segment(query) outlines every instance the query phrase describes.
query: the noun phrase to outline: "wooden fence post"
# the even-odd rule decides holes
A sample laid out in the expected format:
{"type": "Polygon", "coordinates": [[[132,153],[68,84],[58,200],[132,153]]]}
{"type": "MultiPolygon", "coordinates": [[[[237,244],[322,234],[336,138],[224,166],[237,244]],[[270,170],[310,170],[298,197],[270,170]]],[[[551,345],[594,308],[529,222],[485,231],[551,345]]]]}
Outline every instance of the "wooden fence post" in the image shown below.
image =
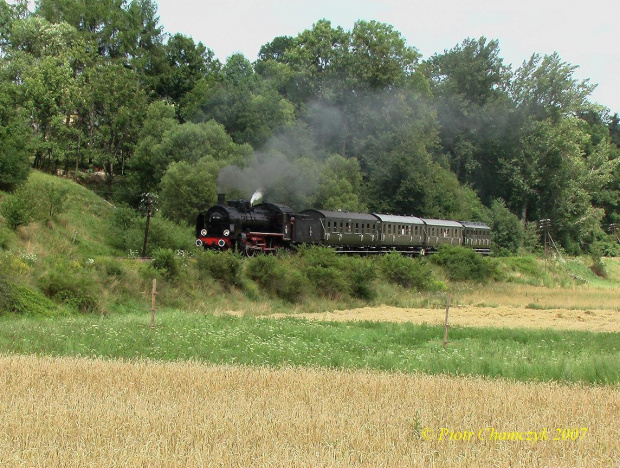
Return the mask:
{"type": "Polygon", "coordinates": [[[156,279],[153,279],[152,287],[152,291],[151,312],[151,329],[155,329],[155,305],[156,285],[156,279]]]}
{"type": "Polygon", "coordinates": [[[443,345],[444,351],[446,347],[448,342],[448,338],[449,318],[450,298],[450,295],[448,292],[447,297],[447,301],[445,317],[444,326],[444,334],[443,345]]]}

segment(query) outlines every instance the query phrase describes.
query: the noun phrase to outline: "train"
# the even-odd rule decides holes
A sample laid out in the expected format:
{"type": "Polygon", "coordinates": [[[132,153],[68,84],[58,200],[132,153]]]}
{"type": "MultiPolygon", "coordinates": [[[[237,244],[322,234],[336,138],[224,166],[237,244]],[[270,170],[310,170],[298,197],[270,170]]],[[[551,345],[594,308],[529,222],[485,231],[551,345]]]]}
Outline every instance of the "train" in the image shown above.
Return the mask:
{"type": "Polygon", "coordinates": [[[412,216],[312,209],[296,212],[286,205],[269,203],[254,204],[246,200],[225,200],[225,195],[218,194],[218,203],[196,217],[196,245],[205,249],[222,250],[234,250],[250,257],[258,253],[270,253],[282,249],[292,249],[297,245],[305,244],[330,247],[341,253],[362,254],[375,254],[397,251],[407,255],[423,256],[434,252],[443,245],[456,245],[470,248],[484,255],[491,255],[491,228],[484,223],[423,218],[412,216]]]}

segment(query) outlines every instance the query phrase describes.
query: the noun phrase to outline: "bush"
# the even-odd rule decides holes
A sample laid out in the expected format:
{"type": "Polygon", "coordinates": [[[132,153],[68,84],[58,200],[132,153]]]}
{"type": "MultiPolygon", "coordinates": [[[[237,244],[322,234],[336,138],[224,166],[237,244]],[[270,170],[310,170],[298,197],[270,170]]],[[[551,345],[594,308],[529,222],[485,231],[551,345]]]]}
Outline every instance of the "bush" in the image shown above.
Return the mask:
{"type": "Polygon", "coordinates": [[[216,280],[227,289],[230,289],[232,286],[239,287],[243,285],[242,276],[242,261],[239,254],[229,251],[224,252],[204,251],[196,254],[196,264],[198,269],[201,274],[207,274],[212,278],[216,280]]]}
{"type": "Polygon", "coordinates": [[[158,248],[153,253],[153,259],[152,266],[163,274],[163,276],[169,279],[177,278],[180,272],[179,264],[176,256],[172,249],[166,248],[158,248]]]}
{"type": "Polygon", "coordinates": [[[143,238],[144,230],[144,224],[140,222],[139,216],[133,209],[126,205],[119,205],[114,211],[108,229],[108,243],[113,247],[122,251],[128,251],[131,249],[137,250],[139,246],[140,230],[143,238]],[[133,245],[131,241],[132,237],[131,235],[132,231],[137,231],[138,242],[133,245]]]}
{"type": "Polygon", "coordinates": [[[591,257],[593,262],[591,267],[591,271],[596,275],[604,279],[608,277],[607,271],[604,263],[599,255],[593,254],[591,257]]]}
{"type": "Polygon", "coordinates": [[[10,229],[15,230],[20,226],[28,224],[35,219],[36,207],[31,200],[24,197],[18,193],[5,196],[0,205],[0,213],[5,219],[7,225],[10,229]]]}
{"type": "Polygon", "coordinates": [[[594,247],[594,251],[605,257],[616,257],[620,256],[620,243],[611,236],[608,237],[609,240],[603,240],[598,242],[594,247]]]}
{"type": "Polygon", "coordinates": [[[303,246],[298,247],[298,254],[303,260],[306,265],[313,267],[320,267],[324,268],[337,267],[341,267],[343,262],[344,257],[340,256],[334,249],[325,247],[301,245],[303,246]]]}
{"type": "Polygon", "coordinates": [[[464,281],[468,280],[475,281],[486,281],[492,274],[490,266],[481,255],[470,249],[458,246],[444,245],[437,252],[430,257],[431,262],[443,267],[449,278],[454,281],[464,281]]]}
{"type": "Polygon", "coordinates": [[[308,266],[303,269],[303,273],[318,293],[320,295],[332,299],[340,298],[349,294],[350,287],[344,273],[340,270],[332,267],[312,266],[308,266]]]}
{"type": "Polygon", "coordinates": [[[491,206],[492,218],[491,224],[493,244],[495,249],[500,251],[503,250],[514,253],[523,245],[523,225],[517,216],[510,212],[506,206],[504,200],[498,199],[493,201],[491,206]]]}
{"type": "Polygon", "coordinates": [[[43,292],[50,298],[63,303],[81,312],[92,313],[99,310],[99,297],[98,282],[93,278],[92,273],[78,266],[75,262],[70,264],[63,260],[57,260],[49,271],[43,274],[39,279],[39,284],[43,292]]]}
{"type": "Polygon", "coordinates": [[[293,303],[300,302],[307,293],[309,288],[308,280],[297,270],[291,268],[290,264],[282,259],[278,259],[274,256],[264,255],[260,255],[251,259],[248,263],[246,271],[249,278],[256,282],[264,290],[270,294],[293,303]]]}
{"type": "Polygon", "coordinates": [[[14,286],[7,276],[0,274],[0,314],[12,311],[14,306],[14,286]]]}
{"type": "Polygon", "coordinates": [[[346,263],[350,294],[354,297],[366,300],[373,300],[376,296],[376,292],[374,288],[374,281],[377,276],[376,269],[373,262],[368,259],[365,259],[357,257],[350,257],[346,263]]]}
{"type": "Polygon", "coordinates": [[[406,257],[397,252],[391,252],[380,259],[379,264],[382,274],[389,282],[397,284],[405,288],[415,288],[419,290],[426,290],[431,289],[434,283],[433,276],[431,270],[417,259],[406,257]]]}
{"type": "Polygon", "coordinates": [[[7,249],[15,237],[14,233],[8,229],[3,227],[0,227],[0,249],[7,249]]]}

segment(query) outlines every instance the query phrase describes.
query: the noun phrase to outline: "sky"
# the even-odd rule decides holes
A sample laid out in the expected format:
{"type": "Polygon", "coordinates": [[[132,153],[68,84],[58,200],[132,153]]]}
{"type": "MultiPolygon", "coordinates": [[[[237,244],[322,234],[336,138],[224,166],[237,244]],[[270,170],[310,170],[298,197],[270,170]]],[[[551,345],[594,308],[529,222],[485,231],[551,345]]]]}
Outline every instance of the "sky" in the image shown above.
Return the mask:
{"type": "Polygon", "coordinates": [[[417,48],[424,59],[451,49],[468,37],[477,39],[482,36],[499,41],[500,57],[515,70],[534,53],[545,55],[557,52],[563,61],[580,67],[573,73],[577,80],[589,79],[591,84],[599,85],[589,99],[608,108],[612,114],[620,111],[620,42],[617,32],[620,4],[619,0],[594,0],[575,2],[568,0],[294,0],[153,0],[157,3],[160,24],[168,34],[181,33],[203,43],[223,62],[234,53],[241,53],[251,61],[256,60],[260,47],[278,36],[295,36],[322,19],[330,20],[333,28],[339,26],[350,31],[357,20],[374,20],[391,25],[402,35],[408,45],[417,48]]]}

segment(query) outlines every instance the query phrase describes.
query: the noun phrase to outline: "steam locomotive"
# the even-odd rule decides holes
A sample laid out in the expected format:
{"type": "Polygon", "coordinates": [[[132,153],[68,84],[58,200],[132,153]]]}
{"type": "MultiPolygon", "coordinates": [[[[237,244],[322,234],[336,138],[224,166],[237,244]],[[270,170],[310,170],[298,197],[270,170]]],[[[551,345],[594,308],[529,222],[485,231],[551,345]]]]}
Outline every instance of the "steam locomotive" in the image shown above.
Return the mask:
{"type": "Polygon", "coordinates": [[[219,194],[218,203],[199,215],[196,222],[196,245],[208,249],[227,250],[232,249],[251,256],[259,252],[265,253],[302,244],[320,245],[332,247],[343,253],[381,253],[395,250],[408,255],[424,255],[431,253],[444,244],[465,246],[485,255],[491,254],[490,227],[483,223],[420,218],[412,216],[398,216],[385,214],[309,209],[296,213],[286,205],[263,203],[253,205],[247,200],[231,200],[226,203],[224,195],[219,194]]]}

